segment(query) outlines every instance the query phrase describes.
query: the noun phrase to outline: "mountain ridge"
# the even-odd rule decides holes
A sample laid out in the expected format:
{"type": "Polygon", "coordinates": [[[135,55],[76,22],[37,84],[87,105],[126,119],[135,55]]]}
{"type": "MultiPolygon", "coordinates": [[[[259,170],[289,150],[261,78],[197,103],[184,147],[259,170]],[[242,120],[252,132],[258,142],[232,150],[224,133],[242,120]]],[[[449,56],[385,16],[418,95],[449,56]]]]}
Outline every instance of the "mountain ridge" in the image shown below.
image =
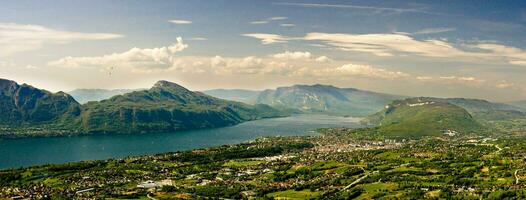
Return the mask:
{"type": "Polygon", "coordinates": [[[175,83],[167,81],[159,81],[149,89],[127,93],[99,101],[92,101],[82,105],[75,101],[73,97],[63,92],[53,93],[26,85],[18,85],[15,81],[0,80],[0,103],[3,112],[11,111],[15,114],[1,115],[10,117],[0,118],[0,129],[3,135],[16,136],[31,134],[36,135],[55,135],[101,133],[139,133],[175,131],[226,126],[237,124],[246,121],[264,118],[285,116],[286,114],[267,105],[248,105],[243,103],[219,99],[200,92],[193,92],[175,83]],[[22,107],[18,106],[16,99],[11,97],[20,94],[24,94],[25,104],[39,102],[44,102],[39,104],[43,109],[34,110],[33,107],[22,107]],[[24,113],[35,113],[42,118],[24,118],[24,113]],[[55,113],[47,113],[52,108],[63,108],[55,113]],[[17,114],[21,108],[24,112],[17,114]],[[68,101],[60,101],[59,97],[68,101]],[[23,91],[17,93],[12,91],[23,91]]]}
{"type": "Polygon", "coordinates": [[[265,90],[260,93],[256,99],[256,103],[262,103],[278,107],[284,107],[296,109],[309,113],[324,113],[342,115],[364,116],[372,114],[382,109],[385,105],[393,100],[405,98],[404,96],[394,95],[374,92],[352,88],[340,88],[330,85],[323,85],[321,84],[307,85],[298,84],[296,85],[265,90]]]}

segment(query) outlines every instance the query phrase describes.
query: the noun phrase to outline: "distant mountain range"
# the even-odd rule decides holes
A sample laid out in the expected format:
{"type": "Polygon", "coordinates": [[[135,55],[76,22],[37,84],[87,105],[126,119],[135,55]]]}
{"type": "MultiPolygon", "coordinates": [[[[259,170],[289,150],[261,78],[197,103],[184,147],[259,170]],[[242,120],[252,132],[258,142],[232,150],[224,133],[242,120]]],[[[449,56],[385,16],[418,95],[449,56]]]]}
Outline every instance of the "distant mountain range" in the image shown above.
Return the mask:
{"type": "Polygon", "coordinates": [[[25,84],[20,85],[13,81],[0,79],[0,111],[7,114],[0,115],[0,135],[13,137],[22,136],[64,135],[71,134],[102,133],[137,133],[175,131],[193,129],[227,126],[250,120],[272,117],[285,116],[282,112],[267,105],[252,105],[215,98],[199,92],[192,92],[181,86],[167,81],[159,81],[150,89],[115,96],[106,100],[91,102],[81,105],[69,95],[63,92],[51,93],[25,84]]]}
{"type": "Polygon", "coordinates": [[[526,100],[522,100],[524,101],[517,101],[511,102],[508,104],[512,105],[526,109],[526,100]]]}
{"type": "Polygon", "coordinates": [[[482,130],[481,127],[513,127],[517,130],[523,130],[526,117],[526,110],[519,102],[512,105],[476,99],[454,98],[436,98],[426,97],[408,98],[403,96],[379,93],[351,88],[342,88],[326,85],[297,85],[262,91],[217,89],[200,92],[194,92],[174,83],[159,80],[152,88],[138,91],[126,90],[110,90],[86,89],[73,91],[77,98],[88,102],[81,105],[71,96],[63,92],[53,93],[24,84],[20,85],[13,81],[0,79],[0,123],[0,136],[31,136],[100,133],[140,133],[173,131],[228,126],[246,121],[264,118],[284,116],[291,112],[336,114],[337,115],[367,116],[363,122],[377,126],[378,131],[392,134],[407,135],[412,137],[441,135],[446,130],[453,130],[461,134],[482,130]],[[250,105],[236,101],[248,102],[250,105]]]}
{"type": "Polygon", "coordinates": [[[256,97],[260,94],[261,91],[248,90],[238,89],[214,89],[212,90],[207,90],[202,92],[206,94],[215,97],[228,100],[237,101],[250,104],[254,104],[255,102],[256,97]]]}
{"type": "Polygon", "coordinates": [[[296,109],[308,113],[323,113],[343,115],[364,116],[372,114],[382,109],[385,105],[394,100],[407,98],[403,96],[379,93],[351,88],[340,88],[328,85],[318,85],[296,85],[288,87],[280,87],[274,90],[265,90],[258,95],[255,102],[269,105],[277,107],[283,107],[296,109]]]}
{"type": "Polygon", "coordinates": [[[90,101],[98,101],[102,100],[107,99],[114,96],[123,94],[139,90],[142,90],[140,89],[116,89],[112,90],[102,89],[77,89],[72,91],[68,92],[76,101],[82,104],[86,103],[90,101]]]}

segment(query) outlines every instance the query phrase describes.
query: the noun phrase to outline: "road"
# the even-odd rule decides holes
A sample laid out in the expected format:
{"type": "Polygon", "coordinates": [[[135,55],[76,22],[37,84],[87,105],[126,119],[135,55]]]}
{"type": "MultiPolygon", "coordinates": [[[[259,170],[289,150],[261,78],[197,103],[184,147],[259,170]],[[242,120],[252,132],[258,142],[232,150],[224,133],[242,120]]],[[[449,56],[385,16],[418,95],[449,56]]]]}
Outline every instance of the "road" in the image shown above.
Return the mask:
{"type": "Polygon", "coordinates": [[[519,178],[517,174],[519,173],[517,172],[523,169],[518,169],[516,170],[515,170],[514,174],[515,180],[515,184],[519,184],[519,178]]]}
{"type": "Polygon", "coordinates": [[[349,189],[351,187],[352,187],[360,182],[364,179],[368,177],[368,174],[367,174],[363,176],[354,181],[342,189],[342,191],[349,189]]]}

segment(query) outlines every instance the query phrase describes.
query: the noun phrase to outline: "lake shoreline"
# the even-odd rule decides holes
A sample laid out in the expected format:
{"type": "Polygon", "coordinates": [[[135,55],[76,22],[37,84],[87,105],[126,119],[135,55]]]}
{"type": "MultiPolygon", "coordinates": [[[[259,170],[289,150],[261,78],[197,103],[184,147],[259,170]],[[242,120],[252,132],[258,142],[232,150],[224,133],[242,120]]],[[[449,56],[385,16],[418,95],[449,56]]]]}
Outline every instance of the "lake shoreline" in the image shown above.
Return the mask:
{"type": "Polygon", "coordinates": [[[162,153],[183,151],[225,145],[232,145],[252,141],[262,137],[283,136],[305,136],[315,134],[316,128],[343,127],[356,128],[361,127],[358,119],[321,115],[308,115],[304,114],[281,118],[273,118],[250,121],[232,126],[219,128],[184,131],[169,133],[125,134],[112,135],[114,134],[80,135],[61,137],[38,137],[7,139],[0,139],[0,169],[34,166],[45,164],[58,164],[88,160],[96,160],[117,159],[132,156],[144,156],[162,153]]]}

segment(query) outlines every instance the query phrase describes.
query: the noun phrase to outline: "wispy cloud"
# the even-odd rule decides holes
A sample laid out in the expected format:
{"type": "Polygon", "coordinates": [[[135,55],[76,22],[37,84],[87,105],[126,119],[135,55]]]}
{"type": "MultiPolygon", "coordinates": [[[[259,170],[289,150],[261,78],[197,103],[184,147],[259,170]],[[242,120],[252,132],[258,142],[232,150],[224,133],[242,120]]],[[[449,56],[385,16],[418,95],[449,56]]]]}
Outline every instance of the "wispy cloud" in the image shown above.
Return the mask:
{"type": "Polygon", "coordinates": [[[421,9],[411,8],[396,8],[388,7],[366,6],[359,5],[345,4],[333,4],[311,3],[299,3],[283,2],[279,2],[277,3],[273,3],[277,5],[294,6],[306,7],[321,8],[331,8],[348,9],[352,9],[371,10],[377,12],[384,12],[409,13],[419,13],[423,14],[440,15],[445,15],[442,13],[429,11],[421,9]]]}
{"type": "Polygon", "coordinates": [[[388,79],[394,79],[411,76],[409,74],[399,71],[390,71],[385,69],[379,68],[374,67],[369,65],[349,64],[345,64],[347,65],[342,65],[342,66],[335,69],[334,68],[334,73],[335,73],[340,76],[357,76],[372,77],[388,79]]]}
{"type": "Polygon", "coordinates": [[[432,34],[448,32],[454,31],[457,29],[451,28],[426,28],[428,29],[423,29],[416,32],[413,34],[432,34]]]}
{"type": "Polygon", "coordinates": [[[265,24],[269,23],[269,22],[265,20],[262,20],[258,21],[253,21],[249,23],[251,24],[265,24]]]}
{"type": "Polygon", "coordinates": [[[88,40],[105,40],[123,37],[124,35],[107,33],[87,33],[57,30],[38,25],[28,25],[12,23],[0,23],[0,55],[7,56],[16,53],[38,49],[47,44],[66,44],[77,41],[88,40]]]}
{"type": "Polygon", "coordinates": [[[175,19],[173,20],[169,20],[168,22],[175,24],[181,24],[179,25],[188,24],[192,24],[192,21],[187,20],[175,19]]]}
{"type": "MultiPolygon", "coordinates": [[[[369,53],[379,56],[394,56],[398,54],[405,54],[409,53],[418,56],[459,60],[477,62],[485,61],[500,62],[504,61],[508,64],[517,65],[522,65],[526,64],[526,50],[491,42],[476,42],[465,44],[454,44],[445,40],[435,39],[419,40],[405,34],[386,33],[380,34],[350,34],[328,33],[308,33],[302,40],[315,41],[322,41],[327,45],[335,47],[341,50],[369,53]],[[461,46],[466,48],[459,48],[461,46]]],[[[283,36],[283,40],[292,39],[283,36]]]]}
{"type": "Polygon", "coordinates": [[[466,43],[452,43],[443,39],[427,39],[423,40],[417,39],[408,34],[392,33],[366,34],[323,33],[314,32],[306,34],[304,37],[290,37],[276,34],[256,33],[243,34],[243,36],[250,37],[261,40],[262,44],[267,44],[282,43],[294,40],[319,41],[325,45],[331,47],[344,51],[350,51],[368,53],[378,56],[384,57],[388,57],[411,54],[414,56],[420,56],[433,58],[461,60],[476,63],[485,62],[500,63],[504,62],[508,64],[520,66],[526,66],[526,50],[489,41],[474,41],[466,43]]]}
{"type": "Polygon", "coordinates": [[[261,20],[251,21],[250,24],[256,24],[254,25],[263,24],[267,24],[271,22],[272,21],[277,21],[289,19],[287,17],[279,16],[274,16],[276,17],[271,17],[261,20]]]}
{"type": "Polygon", "coordinates": [[[286,24],[280,24],[280,26],[285,27],[294,27],[297,25],[289,23],[284,23],[286,24]]]}
{"type": "Polygon", "coordinates": [[[285,20],[289,18],[281,16],[280,16],[277,16],[268,18],[270,20],[276,21],[277,20],[285,20]]]}
{"type": "Polygon", "coordinates": [[[194,38],[190,38],[190,40],[197,41],[204,41],[208,40],[208,38],[202,37],[192,37],[194,38]]]}
{"type": "Polygon", "coordinates": [[[242,36],[244,36],[254,38],[261,40],[262,44],[266,44],[281,43],[287,42],[288,38],[282,36],[277,34],[256,33],[255,33],[250,33],[246,34],[242,34],[242,36]]]}
{"type": "Polygon", "coordinates": [[[446,83],[450,84],[453,83],[474,84],[479,84],[484,83],[487,81],[478,77],[470,76],[446,75],[448,76],[417,76],[415,80],[429,82],[442,83],[446,83]]]}

